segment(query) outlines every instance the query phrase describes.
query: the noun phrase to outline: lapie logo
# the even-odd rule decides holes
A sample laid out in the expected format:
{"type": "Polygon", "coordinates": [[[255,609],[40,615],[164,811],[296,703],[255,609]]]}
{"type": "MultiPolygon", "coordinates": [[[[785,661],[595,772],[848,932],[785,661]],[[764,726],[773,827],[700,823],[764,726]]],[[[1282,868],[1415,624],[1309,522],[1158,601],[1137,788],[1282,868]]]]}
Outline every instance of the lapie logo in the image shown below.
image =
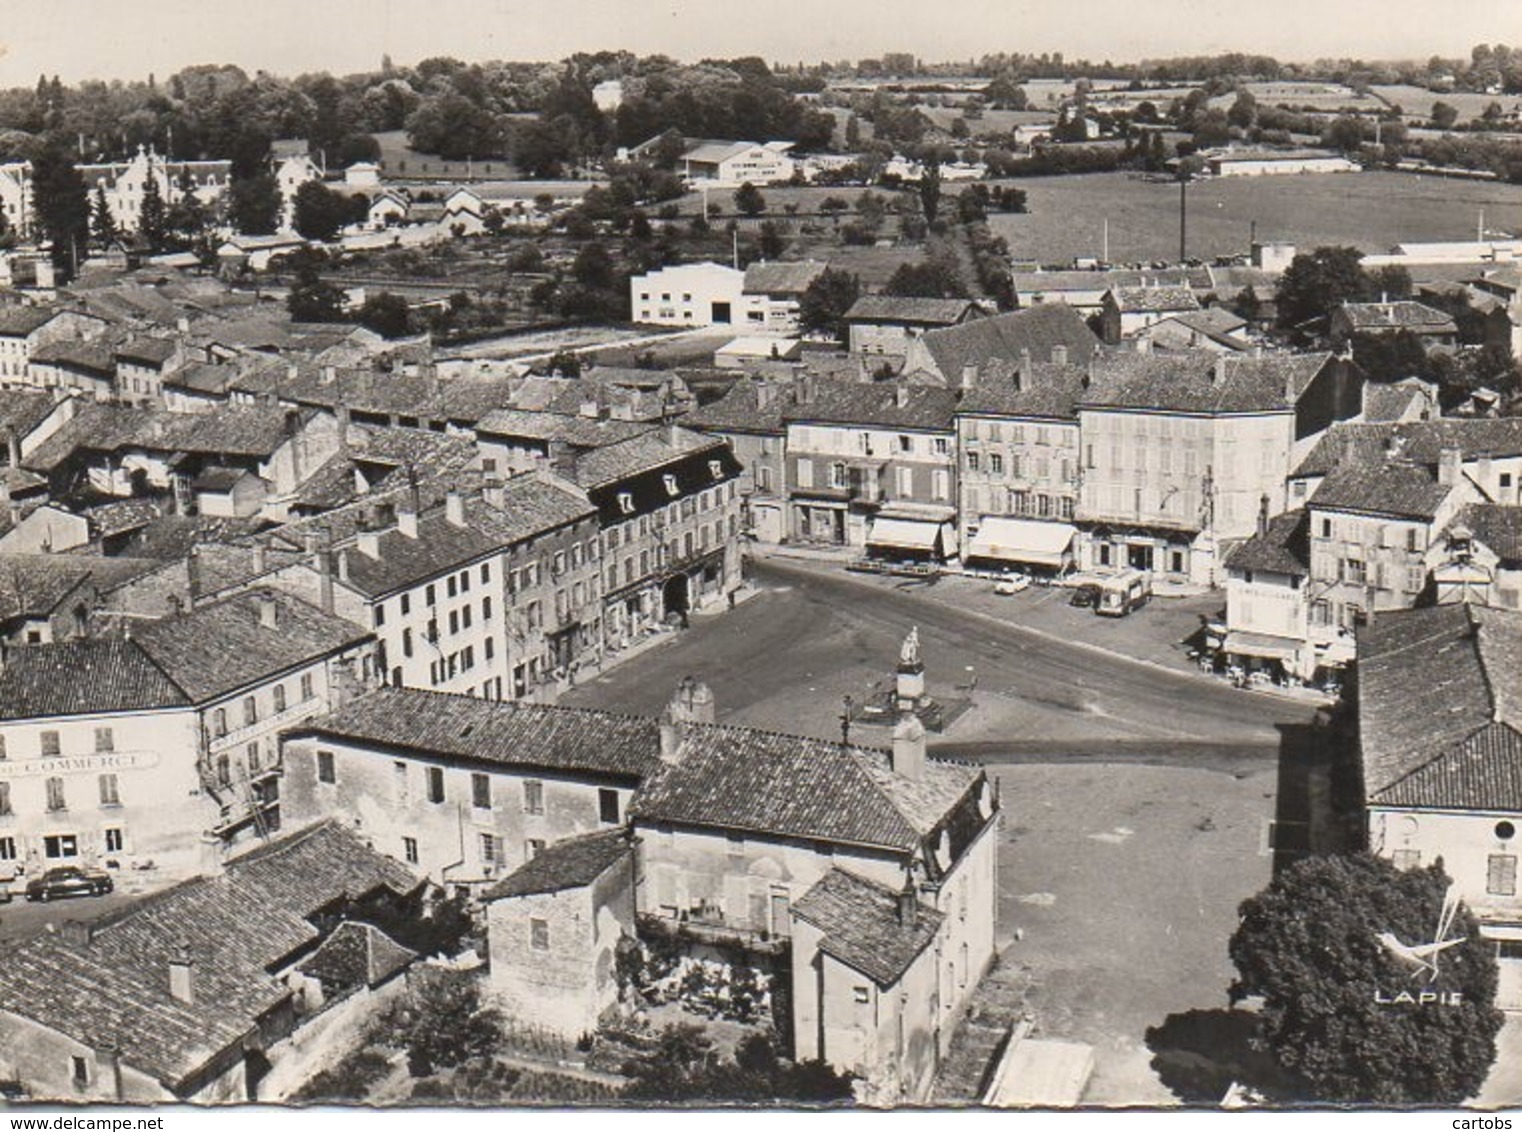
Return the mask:
{"type": "Polygon", "coordinates": [[[1462,1001],[1462,993],[1438,987],[1441,955],[1444,951],[1465,941],[1466,936],[1448,936],[1458,912],[1460,901],[1456,882],[1446,891],[1434,936],[1430,942],[1411,944],[1403,942],[1390,932],[1377,933],[1376,938],[1385,950],[1404,966],[1412,968],[1411,978],[1422,983],[1419,989],[1403,989],[1393,992],[1376,987],[1373,1001],[1382,1005],[1459,1005],[1462,1001]]]}

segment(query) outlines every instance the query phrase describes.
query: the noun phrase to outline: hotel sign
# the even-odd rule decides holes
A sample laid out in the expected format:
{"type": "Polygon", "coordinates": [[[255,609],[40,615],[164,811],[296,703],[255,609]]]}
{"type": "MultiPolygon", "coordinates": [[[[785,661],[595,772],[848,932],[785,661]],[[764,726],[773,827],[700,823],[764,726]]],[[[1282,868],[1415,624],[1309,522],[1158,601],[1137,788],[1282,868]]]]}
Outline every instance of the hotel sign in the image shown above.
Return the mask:
{"type": "Polygon", "coordinates": [[[159,754],[155,751],[111,752],[72,756],[52,756],[18,761],[0,760],[0,782],[35,777],[50,777],[67,774],[105,773],[150,768],[159,764],[159,754]]]}

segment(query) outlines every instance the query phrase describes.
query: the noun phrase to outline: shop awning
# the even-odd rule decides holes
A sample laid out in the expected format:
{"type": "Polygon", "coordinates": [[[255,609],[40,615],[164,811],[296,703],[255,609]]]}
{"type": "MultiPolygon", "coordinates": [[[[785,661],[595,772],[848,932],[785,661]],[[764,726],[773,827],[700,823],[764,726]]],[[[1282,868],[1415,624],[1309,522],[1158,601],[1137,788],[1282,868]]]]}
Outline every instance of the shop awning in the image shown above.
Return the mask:
{"type": "Polygon", "coordinates": [[[873,520],[866,540],[868,545],[924,551],[932,551],[935,547],[941,528],[939,523],[899,519],[879,518],[873,520]]]}
{"type": "Polygon", "coordinates": [[[1299,650],[1299,642],[1286,638],[1267,634],[1238,630],[1228,632],[1224,646],[1226,652],[1241,655],[1286,660],[1292,659],[1299,650]]]}
{"type": "Polygon", "coordinates": [[[979,558],[1059,568],[1065,565],[1076,528],[1067,523],[1017,519],[990,518],[984,520],[966,549],[965,558],[979,558]]]}

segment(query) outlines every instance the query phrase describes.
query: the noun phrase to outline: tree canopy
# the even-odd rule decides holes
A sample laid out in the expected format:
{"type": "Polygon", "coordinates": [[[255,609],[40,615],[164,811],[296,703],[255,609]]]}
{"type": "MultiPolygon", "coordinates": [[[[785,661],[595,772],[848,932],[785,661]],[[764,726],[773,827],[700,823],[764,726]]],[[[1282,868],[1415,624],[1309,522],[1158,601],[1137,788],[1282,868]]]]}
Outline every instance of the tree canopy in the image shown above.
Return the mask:
{"type": "Polygon", "coordinates": [[[1287,327],[1295,327],[1312,320],[1324,317],[1343,302],[1364,300],[1370,296],[1370,281],[1359,262],[1363,254],[1352,247],[1318,247],[1313,252],[1296,254],[1278,284],[1277,303],[1280,322],[1287,327]]]}
{"type": "Polygon", "coordinates": [[[827,267],[812,280],[800,298],[799,311],[800,322],[805,330],[829,333],[838,340],[844,340],[848,331],[843,317],[861,294],[860,280],[857,276],[843,270],[827,267]]]}
{"type": "Polygon", "coordinates": [[[1284,870],[1262,893],[1244,902],[1229,952],[1239,975],[1231,990],[1232,1001],[1260,997],[1260,1038],[1270,1054],[1320,1101],[1382,1105],[1457,1104],[1478,1092],[1494,1059],[1502,1015],[1494,1006],[1498,975],[1491,947],[1480,938],[1475,918],[1461,904],[1447,934],[1464,941],[1441,952],[1439,979],[1427,985],[1379,941],[1383,932],[1410,946],[1433,941],[1450,881],[1440,864],[1401,872],[1384,858],[1363,854],[1309,857],[1284,870]],[[1395,996],[1424,989],[1459,995],[1459,1001],[1400,1002],[1395,996]]]}

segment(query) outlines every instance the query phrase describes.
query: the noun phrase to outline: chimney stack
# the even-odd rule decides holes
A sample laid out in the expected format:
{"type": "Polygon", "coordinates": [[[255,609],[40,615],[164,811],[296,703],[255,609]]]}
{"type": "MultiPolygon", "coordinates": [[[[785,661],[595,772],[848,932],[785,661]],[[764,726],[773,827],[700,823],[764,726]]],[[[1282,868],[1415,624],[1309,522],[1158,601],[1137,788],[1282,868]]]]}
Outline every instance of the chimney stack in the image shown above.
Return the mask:
{"type": "Polygon", "coordinates": [[[464,511],[464,500],[462,494],[456,489],[451,488],[446,494],[446,521],[454,526],[461,527],[466,526],[464,511]]]}
{"type": "Polygon", "coordinates": [[[961,377],[961,390],[968,391],[976,387],[978,379],[978,366],[971,362],[965,362],[962,368],[961,377]]]}
{"type": "Polygon", "coordinates": [[[256,576],[265,573],[268,567],[267,554],[267,547],[261,542],[254,542],[252,549],[252,563],[256,576]]]}
{"type": "Polygon", "coordinates": [[[1017,390],[1028,389],[1033,385],[1033,362],[1030,350],[1022,347],[1019,357],[1019,362],[1015,384],[1017,390]]]}
{"type": "Polygon", "coordinates": [[[669,707],[659,716],[659,756],[662,761],[673,764],[679,761],[682,738],[682,728],[669,707]]]}
{"type": "Polygon", "coordinates": [[[1462,462],[1462,453],[1460,449],[1453,447],[1445,447],[1441,449],[1438,472],[1438,481],[1441,486],[1453,487],[1458,485],[1460,478],[1460,470],[1462,462]]]}
{"type": "Polygon", "coordinates": [[[1218,386],[1225,383],[1226,377],[1227,364],[1225,356],[1218,356],[1215,360],[1211,372],[1211,384],[1218,386]]]}
{"type": "Polygon", "coordinates": [[[911,712],[904,712],[894,729],[892,739],[891,769],[896,774],[911,781],[923,781],[926,758],[926,734],[924,726],[917,716],[911,712]]]}
{"type": "Polygon", "coordinates": [[[689,723],[711,725],[715,722],[715,699],[708,684],[686,675],[679,683],[666,711],[676,722],[684,724],[689,723]]]}
{"type": "Polygon", "coordinates": [[[316,552],[315,556],[319,579],[319,607],[326,613],[332,614],[335,608],[334,591],[334,570],[332,553],[328,549],[324,548],[316,552]]]}
{"type": "Polygon", "coordinates": [[[169,990],[172,997],[185,1004],[192,1004],[194,1000],[193,962],[188,945],[181,944],[169,961],[169,990]]]}
{"type": "Polygon", "coordinates": [[[505,487],[501,479],[489,478],[484,481],[482,489],[483,501],[489,506],[496,510],[502,510],[505,506],[505,487]]]}
{"type": "Polygon", "coordinates": [[[7,431],[6,438],[9,466],[13,468],[20,468],[22,457],[21,447],[19,439],[14,431],[7,431]]]}
{"type": "Polygon", "coordinates": [[[199,548],[193,545],[186,556],[187,603],[190,608],[194,608],[201,591],[201,582],[199,560],[199,548]]]}
{"type": "Polygon", "coordinates": [[[70,919],[63,921],[59,926],[59,934],[63,941],[74,947],[81,947],[89,945],[93,938],[93,925],[88,922],[70,919]]]}
{"type": "Polygon", "coordinates": [[[906,872],[904,887],[897,894],[897,918],[900,925],[906,927],[912,926],[916,917],[918,899],[912,876],[906,872]]]}
{"type": "Polygon", "coordinates": [[[1057,365],[1066,365],[1068,361],[1068,348],[1064,345],[1057,345],[1052,348],[1051,353],[1051,361],[1057,365]]]}
{"type": "Polygon", "coordinates": [[[347,583],[350,579],[349,553],[347,549],[340,549],[337,553],[337,576],[340,581],[347,583]]]}
{"type": "Polygon", "coordinates": [[[350,423],[350,414],[348,405],[341,401],[335,407],[335,413],[337,424],[337,440],[340,449],[346,448],[348,441],[348,435],[350,423]]]}
{"type": "Polygon", "coordinates": [[[909,390],[906,382],[900,381],[894,385],[894,403],[896,407],[901,408],[907,407],[909,399],[909,390]]]}
{"type": "Polygon", "coordinates": [[[266,593],[258,596],[256,600],[260,626],[265,629],[273,630],[278,628],[278,606],[273,596],[266,593]]]}
{"type": "Polygon", "coordinates": [[[356,549],[367,557],[378,560],[380,558],[379,539],[380,532],[371,528],[361,528],[356,533],[356,549]]]}
{"type": "Polygon", "coordinates": [[[1260,497],[1260,504],[1257,519],[1257,534],[1258,538],[1264,538],[1268,534],[1270,501],[1268,494],[1264,493],[1260,497]]]}
{"type": "Polygon", "coordinates": [[[405,537],[416,540],[419,536],[418,519],[418,514],[409,500],[396,513],[398,531],[405,537]]]}

